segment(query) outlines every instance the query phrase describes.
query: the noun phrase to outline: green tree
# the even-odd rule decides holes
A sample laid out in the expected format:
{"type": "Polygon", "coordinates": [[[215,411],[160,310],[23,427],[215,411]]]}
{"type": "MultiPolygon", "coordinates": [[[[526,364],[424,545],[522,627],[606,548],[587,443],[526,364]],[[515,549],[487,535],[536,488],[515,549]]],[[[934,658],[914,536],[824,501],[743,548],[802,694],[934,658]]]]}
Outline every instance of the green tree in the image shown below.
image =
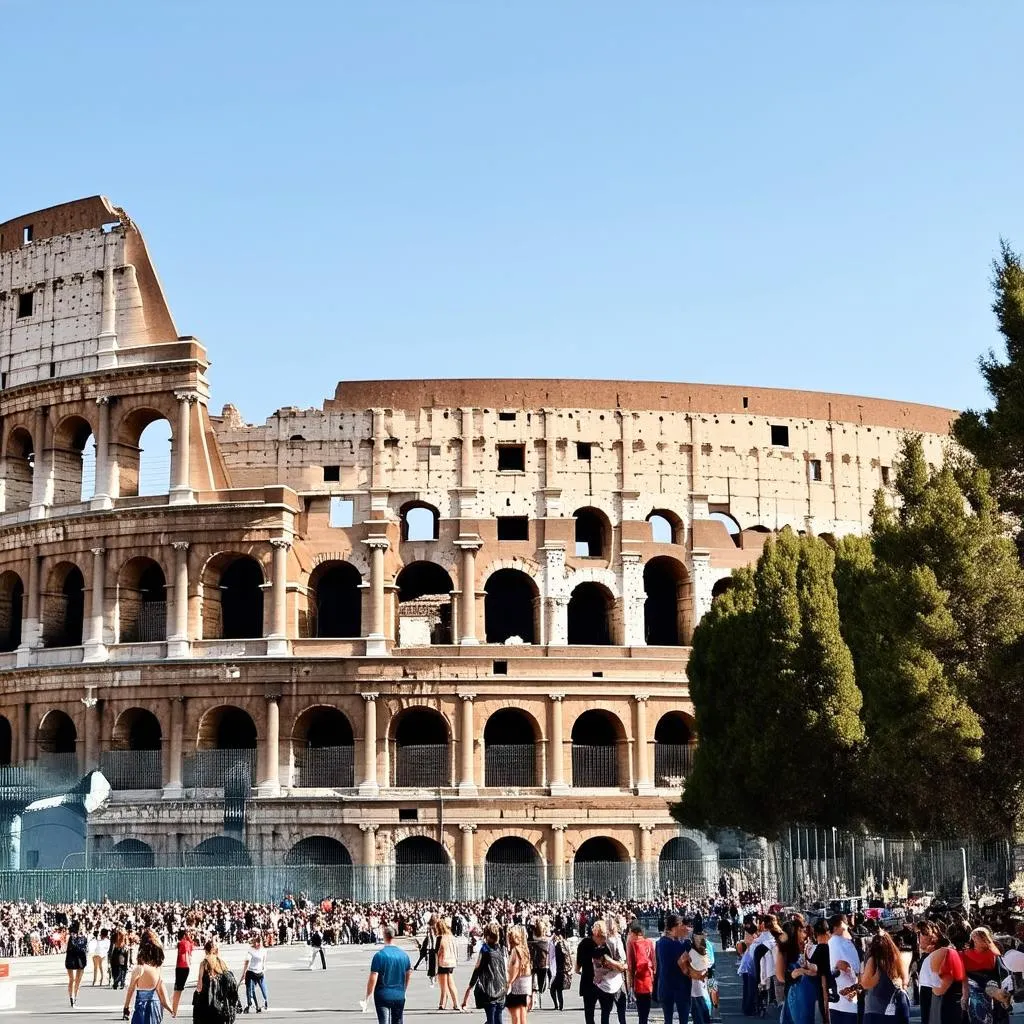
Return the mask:
{"type": "Polygon", "coordinates": [[[675,813],[686,824],[705,828],[728,824],[773,837],[791,821],[814,821],[826,825],[846,823],[858,748],[863,735],[853,661],[841,633],[831,548],[813,537],[798,538],[788,530],[767,543],[753,573],[740,574],[735,587],[719,600],[696,629],[688,672],[700,741],[693,771],[675,813]]]}

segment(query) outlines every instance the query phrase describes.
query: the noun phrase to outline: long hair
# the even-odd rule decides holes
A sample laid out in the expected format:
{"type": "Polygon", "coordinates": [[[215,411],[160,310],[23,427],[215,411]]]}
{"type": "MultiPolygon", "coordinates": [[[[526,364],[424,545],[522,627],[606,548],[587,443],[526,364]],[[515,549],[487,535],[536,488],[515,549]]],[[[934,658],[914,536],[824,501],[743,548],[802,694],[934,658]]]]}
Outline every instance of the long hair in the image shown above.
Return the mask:
{"type": "Polygon", "coordinates": [[[146,928],[141,935],[140,939],[137,959],[139,963],[158,967],[162,966],[165,956],[163,947],[157,934],[152,928],[146,928]]]}
{"type": "Polygon", "coordinates": [[[907,981],[906,972],[897,946],[887,932],[881,931],[871,940],[869,947],[868,954],[874,961],[876,971],[883,973],[894,982],[898,980],[907,981]]]}
{"type": "Polygon", "coordinates": [[[208,973],[215,976],[225,973],[228,967],[219,955],[219,947],[216,940],[210,939],[205,943],[204,950],[208,973]]]}
{"type": "Polygon", "coordinates": [[[802,953],[799,940],[800,925],[796,922],[791,920],[784,923],[781,930],[781,938],[778,938],[778,948],[784,959],[785,965],[796,961],[802,953]]]}

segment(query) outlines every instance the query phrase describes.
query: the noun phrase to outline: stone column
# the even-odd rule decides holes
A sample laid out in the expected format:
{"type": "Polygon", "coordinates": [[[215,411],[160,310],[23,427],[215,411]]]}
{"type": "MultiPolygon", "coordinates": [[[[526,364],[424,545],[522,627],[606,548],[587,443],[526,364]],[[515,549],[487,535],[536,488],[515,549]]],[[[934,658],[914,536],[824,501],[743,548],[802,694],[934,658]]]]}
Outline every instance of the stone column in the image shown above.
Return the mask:
{"type": "Polygon", "coordinates": [[[109,434],[110,412],[110,398],[106,396],[96,397],[97,414],[95,482],[94,493],[89,506],[93,509],[108,509],[112,507],[110,483],[110,441],[109,434]]]}
{"type": "Polygon", "coordinates": [[[273,561],[271,589],[271,629],[268,637],[267,654],[271,656],[285,656],[289,653],[287,634],[287,581],[288,555],[292,542],[285,537],[270,540],[273,550],[273,561]]]}
{"type": "Polygon", "coordinates": [[[563,729],[563,707],[564,693],[553,693],[549,695],[550,701],[551,718],[549,742],[549,786],[551,794],[567,792],[569,788],[565,781],[564,766],[563,729]]]}
{"type": "Polygon", "coordinates": [[[46,513],[48,487],[50,483],[50,468],[52,464],[52,454],[49,450],[50,442],[48,427],[48,418],[44,409],[37,409],[34,416],[32,436],[34,461],[33,470],[32,493],[30,503],[30,519],[36,519],[44,517],[46,513]]]}
{"type": "Polygon", "coordinates": [[[635,702],[635,721],[634,738],[635,760],[635,775],[637,792],[650,791],[653,787],[651,778],[647,715],[648,694],[636,694],[634,698],[635,702]]]}
{"type": "Polygon", "coordinates": [[[474,849],[474,833],[476,829],[476,824],[460,824],[461,834],[460,866],[462,875],[462,891],[464,899],[474,899],[476,895],[475,864],[474,849]]]}
{"type": "Polygon", "coordinates": [[[98,717],[98,706],[99,702],[95,695],[95,686],[86,686],[86,696],[80,700],[85,709],[83,716],[83,724],[84,742],[81,750],[79,766],[83,773],[91,771],[98,767],[99,724],[98,717]]]}
{"type": "Polygon", "coordinates": [[[179,696],[170,698],[170,737],[166,748],[168,752],[165,776],[167,780],[164,787],[164,798],[180,797],[182,791],[184,697],[179,696]]]}
{"type": "Polygon", "coordinates": [[[476,635],[476,580],[475,559],[477,550],[482,546],[478,539],[464,540],[459,539],[454,543],[461,549],[462,557],[460,585],[461,589],[460,630],[461,636],[459,641],[460,645],[477,645],[479,641],[476,635]]]}
{"type": "Polygon", "coordinates": [[[175,392],[175,396],[179,403],[177,428],[173,441],[172,464],[172,485],[169,497],[170,504],[192,503],[196,500],[191,486],[190,457],[192,405],[198,402],[198,394],[190,391],[175,392]]]}
{"type": "Polygon", "coordinates": [[[363,872],[363,898],[368,902],[376,902],[378,897],[376,854],[376,837],[378,825],[364,823],[359,825],[362,835],[361,868],[363,872]]]}
{"type": "Polygon", "coordinates": [[[640,554],[632,552],[622,552],[620,556],[622,568],[622,608],[624,631],[623,643],[627,646],[642,646],[646,645],[644,608],[646,595],[644,589],[643,570],[640,554]]]}
{"type": "Polygon", "coordinates": [[[380,693],[370,692],[362,694],[364,701],[363,773],[359,785],[359,793],[364,796],[375,796],[379,791],[377,772],[377,700],[380,693]]]}
{"type": "Polygon", "coordinates": [[[31,650],[41,646],[42,632],[42,624],[40,619],[41,599],[40,564],[39,556],[30,552],[27,591],[25,603],[25,614],[23,620],[21,644],[16,655],[16,667],[26,667],[31,664],[31,650]]]}
{"type": "Polygon", "coordinates": [[[652,834],[655,827],[653,824],[640,824],[639,829],[639,836],[637,866],[639,888],[641,897],[648,895],[655,886],[657,871],[652,862],[652,834]]]}
{"type": "Polygon", "coordinates": [[[184,658],[189,656],[190,650],[188,631],[188,552],[190,545],[188,541],[175,541],[171,543],[174,551],[174,580],[172,590],[172,616],[171,631],[167,644],[167,658],[184,658]]]}
{"type": "Polygon", "coordinates": [[[34,729],[32,726],[32,706],[30,702],[26,702],[23,707],[24,711],[25,749],[25,763],[34,763],[38,755],[38,723],[34,729]]]}
{"type": "Polygon", "coordinates": [[[684,616],[684,635],[681,640],[686,644],[690,643],[693,630],[710,608],[713,600],[712,591],[715,580],[709,550],[694,549],[691,553],[689,607],[684,616]]]}
{"type": "Polygon", "coordinates": [[[103,661],[107,659],[107,651],[103,641],[105,578],[105,549],[101,547],[91,548],[93,556],[92,574],[86,613],[83,660],[87,662],[103,661]]]}
{"type": "Polygon", "coordinates": [[[565,833],[567,827],[565,823],[552,824],[552,849],[549,876],[549,881],[554,890],[553,897],[557,900],[563,899],[567,890],[566,882],[565,833]]]}
{"type": "Polygon", "coordinates": [[[101,323],[97,351],[98,359],[97,366],[99,370],[117,367],[116,303],[116,291],[114,279],[114,265],[118,240],[113,234],[107,234],[104,238],[104,265],[102,274],[101,323]]]}
{"type": "Polygon", "coordinates": [[[363,542],[371,551],[370,579],[370,631],[366,638],[366,656],[388,655],[384,620],[385,612],[384,579],[384,555],[390,544],[385,537],[371,537],[363,542]]]}
{"type": "Polygon", "coordinates": [[[476,791],[476,786],[474,778],[474,700],[476,695],[462,693],[460,697],[462,702],[461,709],[460,741],[461,759],[461,773],[458,787],[461,794],[473,795],[476,791]]]}
{"type": "Polygon", "coordinates": [[[258,791],[260,796],[272,796],[280,794],[280,711],[279,706],[280,694],[268,693],[265,698],[266,702],[266,728],[265,735],[262,778],[258,781],[258,791]]]}

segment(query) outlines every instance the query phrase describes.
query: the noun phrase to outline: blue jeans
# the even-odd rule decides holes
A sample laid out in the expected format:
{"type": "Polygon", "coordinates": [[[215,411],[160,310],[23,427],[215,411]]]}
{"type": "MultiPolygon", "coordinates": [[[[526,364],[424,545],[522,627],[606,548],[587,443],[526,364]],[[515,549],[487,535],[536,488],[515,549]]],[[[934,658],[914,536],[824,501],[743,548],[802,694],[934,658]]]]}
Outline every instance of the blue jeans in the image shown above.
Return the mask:
{"type": "Polygon", "coordinates": [[[757,1015],[758,997],[758,987],[757,980],[753,974],[742,974],[742,996],[741,1007],[743,1015],[750,1017],[757,1015]]]}
{"type": "Polygon", "coordinates": [[[675,1011],[679,1024],[688,1024],[692,1000],[690,991],[680,992],[662,992],[662,1006],[665,1024],[673,1024],[673,1011],[675,1011]]]}
{"type": "Polygon", "coordinates": [[[395,1000],[382,1000],[374,994],[374,1005],[378,1020],[378,1024],[402,1024],[405,1003],[405,999],[395,1000]]]}
{"type": "Polygon", "coordinates": [[[501,1024],[504,1005],[503,999],[498,1001],[485,1003],[484,1007],[485,1017],[485,1024],[501,1024]]]}
{"type": "Polygon", "coordinates": [[[702,997],[697,997],[691,999],[691,1007],[694,1024],[710,1024],[710,1011],[706,1000],[702,997]]]}
{"type": "Polygon", "coordinates": [[[263,997],[264,1003],[267,1003],[267,991],[263,974],[254,975],[247,971],[245,980],[247,1007],[257,1002],[255,991],[258,985],[263,997]]]}

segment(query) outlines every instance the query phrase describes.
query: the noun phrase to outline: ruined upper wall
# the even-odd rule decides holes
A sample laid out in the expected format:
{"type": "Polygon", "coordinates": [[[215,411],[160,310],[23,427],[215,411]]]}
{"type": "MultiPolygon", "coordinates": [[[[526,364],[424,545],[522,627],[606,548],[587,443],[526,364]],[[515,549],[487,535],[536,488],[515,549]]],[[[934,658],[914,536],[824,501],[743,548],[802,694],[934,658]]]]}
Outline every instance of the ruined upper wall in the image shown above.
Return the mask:
{"type": "Polygon", "coordinates": [[[24,215],[0,224],[0,370],[5,388],[117,366],[117,350],[177,342],[177,331],[142,236],[127,214],[103,197],[95,196],[24,215]]]}

